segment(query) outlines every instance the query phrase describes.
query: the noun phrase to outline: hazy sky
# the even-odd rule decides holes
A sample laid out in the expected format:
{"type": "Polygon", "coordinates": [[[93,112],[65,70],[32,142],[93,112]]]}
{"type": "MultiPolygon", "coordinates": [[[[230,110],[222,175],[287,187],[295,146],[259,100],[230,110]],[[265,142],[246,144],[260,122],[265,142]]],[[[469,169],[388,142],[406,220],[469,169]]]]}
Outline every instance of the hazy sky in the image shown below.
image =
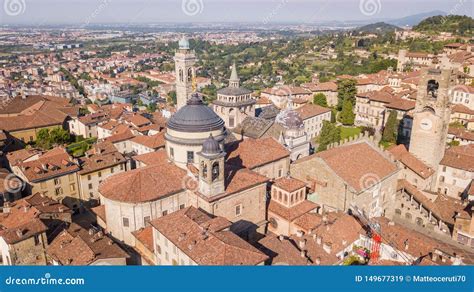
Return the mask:
{"type": "Polygon", "coordinates": [[[4,6],[0,10],[0,24],[11,23],[48,24],[67,23],[125,23],[194,22],[308,22],[336,20],[373,20],[391,18],[397,18],[428,11],[440,10],[453,14],[459,14],[473,16],[473,0],[326,0],[0,0],[4,6]]]}

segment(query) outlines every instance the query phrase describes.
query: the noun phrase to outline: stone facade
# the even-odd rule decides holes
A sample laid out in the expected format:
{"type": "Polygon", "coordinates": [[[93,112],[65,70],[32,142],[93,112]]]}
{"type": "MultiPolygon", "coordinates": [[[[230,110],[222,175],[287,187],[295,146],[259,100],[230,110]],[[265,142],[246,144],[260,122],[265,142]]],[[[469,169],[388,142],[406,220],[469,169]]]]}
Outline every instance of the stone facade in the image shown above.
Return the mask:
{"type": "Polygon", "coordinates": [[[451,72],[447,70],[428,69],[424,69],[420,78],[415,109],[413,123],[413,127],[411,132],[410,147],[409,151],[428,165],[436,170],[444,154],[449,123],[450,114],[448,90],[452,82],[451,72]]]}

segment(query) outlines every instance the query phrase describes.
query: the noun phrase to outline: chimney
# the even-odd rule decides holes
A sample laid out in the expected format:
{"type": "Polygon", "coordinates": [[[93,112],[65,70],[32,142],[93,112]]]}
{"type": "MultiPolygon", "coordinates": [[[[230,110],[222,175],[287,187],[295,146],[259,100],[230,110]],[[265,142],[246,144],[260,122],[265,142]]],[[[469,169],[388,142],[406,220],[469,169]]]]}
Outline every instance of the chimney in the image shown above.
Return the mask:
{"type": "Polygon", "coordinates": [[[305,250],[301,250],[301,253],[300,254],[302,258],[306,258],[306,251],[305,250]]]}
{"type": "Polygon", "coordinates": [[[300,239],[303,235],[303,231],[299,230],[296,232],[297,237],[300,237],[300,239]]]}
{"type": "Polygon", "coordinates": [[[315,260],[315,264],[318,265],[322,264],[321,263],[321,261],[320,257],[317,257],[315,260]]]}
{"type": "Polygon", "coordinates": [[[278,237],[279,240],[282,241],[284,240],[284,237],[281,233],[278,237]]]}
{"type": "Polygon", "coordinates": [[[45,171],[49,170],[48,169],[48,165],[46,164],[41,164],[41,168],[45,171]]]}
{"type": "Polygon", "coordinates": [[[93,228],[89,228],[89,232],[88,230],[89,235],[93,235],[94,233],[94,229],[93,228]]]}
{"type": "Polygon", "coordinates": [[[19,229],[18,230],[17,228],[16,233],[18,237],[22,237],[23,235],[23,230],[19,229]]]}
{"type": "Polygon", "coordinates": [[[306,245],[306,239],[299,241],[299,247],[301,250],[305,249],[306,245]]]}
{"type": "Polygon", "coordinates": [[[331,254],[332,248],[332,244],[328,242],[327,242],[323,244],[323,249],[324,249],[326,253],[331,254]]]}
{"type": "Polygon", "coordinates": [[[404,242],[405,250],[408,250],[409,247],[408,240],[407,238],[404,242]]]}
{"type": "Polygon", "coordinates": [[[437,261],[438,259],[438,255],[437,254],[433,252],[431,256],[432,261],[437,261]]]}

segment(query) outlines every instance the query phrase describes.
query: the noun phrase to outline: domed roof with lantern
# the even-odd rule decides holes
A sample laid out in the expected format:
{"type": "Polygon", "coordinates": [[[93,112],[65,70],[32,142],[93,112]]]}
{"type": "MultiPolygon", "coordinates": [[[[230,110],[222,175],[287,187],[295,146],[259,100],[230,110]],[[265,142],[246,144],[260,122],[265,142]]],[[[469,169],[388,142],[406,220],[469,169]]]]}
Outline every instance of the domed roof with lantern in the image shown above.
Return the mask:
{"type": "Polygon", "coordinates": [[[186,105],[177,111],[168,121],[167,128],[181,132],[207,132],[222,129],[224,126],[224,122],[211,108],[204,104],[200,96],[195,92],[188,100],[186,105]]]}
{"type": "Polygon", "coordinates": [[[295,129],[295,130],[304,128],[304,124],[302,119],[298,112],[296,112],[293,108],[292,101],[290,98],[287,108],[281,111],[280,112],[276,117],[275,122],[280,125],[286,129],[295,129]]]}

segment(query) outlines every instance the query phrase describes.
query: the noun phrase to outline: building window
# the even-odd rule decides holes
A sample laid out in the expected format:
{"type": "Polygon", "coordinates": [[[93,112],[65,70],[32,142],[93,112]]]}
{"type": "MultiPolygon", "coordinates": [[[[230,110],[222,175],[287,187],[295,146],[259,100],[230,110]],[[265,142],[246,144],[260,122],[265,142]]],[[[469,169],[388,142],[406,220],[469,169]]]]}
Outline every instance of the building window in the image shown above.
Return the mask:
{"type": "Polygon", "coordinates": [[[89,181],[91,180],[91,175],[89,175],[87,176],[89,181]]]}
{"type": "Polygon", "coordinates": [[[157,253],[161,255],[161,246],[158,244],[156,244],[156,247],[155,245],[157,253]]]}
{"type": "Polygon", "coordinates": [[[114,167],[111,167],[110,172],[112,175],[114,172],[114,167]]]}
{"type": "Polygon", "coordinates": [[[177,254],[177,250],[176,245],[173,245],[173,250],[174,254],[177,254]]]}
{"type": "Polygon", "coordinates": [[[71,191],[75,191],[75,184],[73,183],[74,184],[70,184],[70,189],[71,191]]]}
{"type": "Polygon", "coordinates": [[[282,169],[279,169],[278,172],[278,177],[281,177],[282,175],[282,169]]]}
{"type": "Polygon", "coordinates": [[[74,179],[74,175],[73,174],[69,174],[69,181],[73,181],[74,179]]]}
{"type": "Polygon", "coordinates": [[[92,189],[93,187],[94,186],[90,183],[88,186],[89,189],[92,189]]]}
{"type": "Polygon", "coordinates": [[[127,217],[123,217],[123,227],[129,227],[129,219],[127,217]]]}
{"type": "Polygon", "coordinates": [[[40,244],[39,235],[35,235],[34,238],[34,242],[35,246],[39,245],[40,244]]]}
{"type": "Polygon", "coordinates": [[[168,252],[165,252],[165,258],[168,262],[169,259],[169,255],[168,252]]]}
{"type": "Polygon", "coordinates": [[[185,204],[180,204],[179,207],[180,210],[185,208],[185,204]]]}
{"type": "Polygon", "coordinates": [[[166,216],[168,213],[168,211],[166,210],[162,212],[162,216],[166,216]]]}
{"type": "Polygon", "coordinates": [[[120,164],[120,170],[121,170],[125,169],[123,168],[123,164],[120,164]]]}
{"type": "Polygon", "coordinates": [[[170,157],[173,158],[174,158],[174,150],[171,146],[170,148],[170,157]]]}
{"type": "Polygon", "coordinates": [[[147,226],[148,226],[150,221],[151,221],[151,217],[149,216],[145,216],[144,219],[144,225],[147,226]]]}
{"type": "Polygon", "coordinates": [[[192,151],[187,151],[187,162],[190,163],[194,163],[194,152],[192,151]]]}
{"type": "Polygon", "coordinates": [[[240,216],[242,211],[242,205],[240,204],[238,205],[236,205],[235,208],[235,214],[236,216],[240,216]]]}
{"type": "Polygon", "coordinates": [[[102,177],[102,174],[99,170],[98,175],[98,177],[102,177]]]}
{"type": "Polygon", "coordinates": [[[63,194],[63,191],[61,187],[55,189],[55,193],[58,197],[59,196],[63,194]]]}
{"type": "Polygon", "coordinates": [[[59,185],[61,182],[59,178],[55,178],[54,180],[54,184],[57,185],[59,185]]]}
{"type": "Polygon", "coordinates": [[[220,167],[218,162],[214,162],[214,164],[212,166],[212,181],[215,181],[219,176],[219,171],[220,173],[219,169],[220,167]]]}

